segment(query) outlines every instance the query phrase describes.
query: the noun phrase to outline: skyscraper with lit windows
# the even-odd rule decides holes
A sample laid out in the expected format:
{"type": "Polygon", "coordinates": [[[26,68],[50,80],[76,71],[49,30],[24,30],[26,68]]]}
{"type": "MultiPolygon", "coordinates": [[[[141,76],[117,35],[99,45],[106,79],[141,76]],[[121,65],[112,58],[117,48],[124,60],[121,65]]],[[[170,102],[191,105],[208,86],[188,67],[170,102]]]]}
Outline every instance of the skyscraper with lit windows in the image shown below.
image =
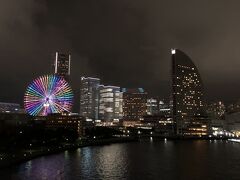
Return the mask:
{"type": "Polygon", "coordinates": [[[207,135],[207,130],[208,132],[207,126],[205,108],[204,102],[203,85],[200,75],[197,68],[189,57],[183,52],[177,49],[172,49],[171,53],[172,55],[172,87],[173,109],[173,118],[175,125],[175,133],[178,135],[188,135],[193,136],[197,135],[198,136],[207,135]]]}
{"type": "Polygon", "coordinates": [[[99,78],[85,77],[81,77],[80,92],[80,115],[86,118],[86,119],[90,119],[94,120],[98,119],[99,101],[99,90],[100,80],[99,78]]]}
{"type": "Polygon", "coordinates": [[[111,125],[115,122],[119,122],[120,118],[121,120],[123,115],[122,104],[122,92],[120,91],[120,87],[116,86],[108,86],[100,85],[99,88],[99,119],[103,120],[104,124],[107,126],[111,125]]]}
{"type": "Polygon", "coordinates": [[[66,53],[62,53],[56,52],[54,56],[54,74],[55,74],[62,77],[66,80],[68,81],[69,80],[71,64],[71,55],[66,53]]]}
{"type": "Polygon", "coordinates": [[[147,92],[142,88],[124,88],[122,89],[123,95],[123,119],[125,120],[132,121],[136,121],[143,120],[143,116],[147,115],[147,92]]]}
{"type": "Polygon", "coordinates": [[[150,98],[148,99],[147,100],[147,105],[146,103],[147,109],[147,115],[158,115],[159,114],[159,110],[158,99],[154,98],[150,98]]]}

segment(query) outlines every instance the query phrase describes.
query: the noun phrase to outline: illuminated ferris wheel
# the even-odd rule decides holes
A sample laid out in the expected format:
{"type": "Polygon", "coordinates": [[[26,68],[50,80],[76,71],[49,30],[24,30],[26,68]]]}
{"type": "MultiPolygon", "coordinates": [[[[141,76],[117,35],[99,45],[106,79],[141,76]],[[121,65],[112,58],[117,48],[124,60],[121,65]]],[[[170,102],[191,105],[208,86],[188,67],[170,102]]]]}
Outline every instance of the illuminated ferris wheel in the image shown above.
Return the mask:
{"type": "Polygon", "coordinates": [[[73,101],[73,94],[72,90],[69,85],[65,79],[56,75],[45,75],[39,77],[32,82],[27,88],[24,98],[24,105],[25,109],[30,115],[37,116],[45,116],[52,113],[70,112],[72,107],[73,101]]]}

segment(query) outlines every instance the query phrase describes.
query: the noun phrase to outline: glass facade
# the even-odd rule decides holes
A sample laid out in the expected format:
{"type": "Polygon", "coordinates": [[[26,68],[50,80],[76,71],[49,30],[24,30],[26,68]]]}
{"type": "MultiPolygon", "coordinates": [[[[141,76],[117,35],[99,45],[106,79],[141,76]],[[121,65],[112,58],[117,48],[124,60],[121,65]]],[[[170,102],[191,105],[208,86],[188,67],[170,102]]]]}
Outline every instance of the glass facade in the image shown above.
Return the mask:
{"type": "Polygon", "coordinates": [[[110,123],[114,121],[114,120],[118,120],[122,118],[122,113],[123,115],[122,108],[122,92],[120,91],[120,87],[114,86],[107,86],[101,85],[99,88],[99,119],[103,120],[104,122],[108,122],[110,123]]]}
{"type": "Polygon", "coordinates": [[[147,114],[147,94],[144,90],[143,88],[128,89],[124,88],[123,87],[122,93],[123,91],[123,115],[124,120],[136,121],[144,119],[143,118],[143,116],[147,114]]]}
{"type": "Polygon", "coordinates": [[[62,77],[66,80],[68,81],[69,80],[70,72],[71,59],[71,55],[70,54],[66,54],[57,52],[55,53],[54,62],[54,73],[62,77]]]}
{"type": "Polygon", "coordinates": [[[205,110],[203,90],[203,84],[199,73],[196,67],[190,58],[184,53],[178,49],[174,49],[172,52],[172,86],[173,108],[173,117],[175,124],[175,130],[176,134],[181,135],[207,135],[207,123],[205,122],[206,118],[204,118],[206,115],[205,110]]]}
{"type": "Polygon", "coordinates": [[[171,114],[171,108],[170,103],[167,103],[162,100],[160,100],[159,103],[159,115],[164,116],[170,116],[171,114]]]}
{"type": "Polygon", "coordinates": [[[98,119],[98,113],[99,95],[99,90],[98,90],[100,83],[100,79],[96,78],[86,77],[81,77],[80,92],[80,115],[86,117],[87,119],[91,119],[94,120],[98,119]]]}
{"type": "Polygon", "coordinates": [[[159,109],[158,100],[154,98],[149,98],[151,99],[147,99],[147,115],[158,115],[159,113],[159,109]]]}

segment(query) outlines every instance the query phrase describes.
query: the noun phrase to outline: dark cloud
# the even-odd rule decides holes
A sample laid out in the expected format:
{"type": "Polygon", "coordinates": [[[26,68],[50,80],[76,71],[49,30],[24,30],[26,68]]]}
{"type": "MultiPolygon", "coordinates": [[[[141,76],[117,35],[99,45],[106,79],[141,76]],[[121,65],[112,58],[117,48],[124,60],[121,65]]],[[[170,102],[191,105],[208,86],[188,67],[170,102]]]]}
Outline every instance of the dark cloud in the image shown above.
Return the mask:
{"type": "Polygon", "coordinates": [[[180,48],[190,56],[198,67],[205,85],[207,95],[210,100],[223,99],[227,101],[232,101],[239,96],[238,92],[240,79],[239,72],[240,63],[239,59],[240,55],[240,24],[239,19],[240,13],[238,9],[240,2],[236,1],[214,0],[210,1],[186,0],[181,1],[173,0],[164,1],[160,0],[135,0],[131,1],[125,0],[90,0],[86,1],[80,0],[48,0],[11,0],[0,2],[0,63],[1,69],[0,73],[1,93],[0,101],[22,102],[25,87],[36,76],[51,72],[51,53],[57,50],[71,51],[73,57],[71,78],[74,89],[78,98],[79,81],[81,75],[100,77],[103,83],[128,87],[145,87],[152,95],[169,96],[170,66],[170,57],[169,50],[173,47],[180,48]]]}

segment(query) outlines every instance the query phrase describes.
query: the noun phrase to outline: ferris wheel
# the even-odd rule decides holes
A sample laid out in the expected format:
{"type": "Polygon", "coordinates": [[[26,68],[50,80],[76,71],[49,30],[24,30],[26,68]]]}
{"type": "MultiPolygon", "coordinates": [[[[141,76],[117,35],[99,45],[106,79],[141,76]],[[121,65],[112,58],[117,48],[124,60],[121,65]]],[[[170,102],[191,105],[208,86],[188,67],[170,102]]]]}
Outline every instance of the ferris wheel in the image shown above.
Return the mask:
{"type": "Polygon", "coordinates": [[[27,113],[34,116],[45,116],[52,113],[70,112],[72,107],[73,101],[73,93],[67,81],[63,78],[56,75],[45,75],[37,78],[27,87],[24,98],[24,106],[27,113]]]}

